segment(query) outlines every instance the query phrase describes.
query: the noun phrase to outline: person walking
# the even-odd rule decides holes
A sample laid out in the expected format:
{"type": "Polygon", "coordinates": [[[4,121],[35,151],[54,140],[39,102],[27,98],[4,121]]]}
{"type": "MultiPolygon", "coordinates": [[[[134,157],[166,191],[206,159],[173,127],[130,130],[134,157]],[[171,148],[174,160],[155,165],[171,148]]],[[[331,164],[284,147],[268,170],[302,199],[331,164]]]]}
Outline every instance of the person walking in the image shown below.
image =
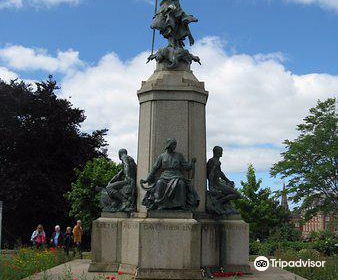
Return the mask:
{"type": "MultiPolygon", "coordinates": [[[[81,220],[78,220],[76,225],[73,230],[73,238],[76,249],[79,251],[80,256],[81,260],[83,258],[82,251],[82,241],[83,233],[82,224],[81,220]]],[[[75,249],[73,254],[74,256],[75,258],[75,249]]]]}
{"type": "Polygon", "coordinates": [[[55,227],[55,231],[52,235],[50,241],[51,247],[56,248],[62,248],[64,244],[64,237],[61,231],[61,229],[59,225],[56,225],[55,227]]]}
{"type": "Polygon", "coordinates": [[[36,247],[38,250],[43,249],[44,249],[46,242],[46,235],[42,225],[40,223],[37,227],[37,229],[33,232],[31,237],[31,241],[34,247],[36,247]]]}
{"type": "Polygon", "coordinates": [[[72,229],[71,227],[67,227],[64,237],[64,243],[66,255],[69,256],[69,252],[72,247],[73,241],[73,236],[72,229]]]}

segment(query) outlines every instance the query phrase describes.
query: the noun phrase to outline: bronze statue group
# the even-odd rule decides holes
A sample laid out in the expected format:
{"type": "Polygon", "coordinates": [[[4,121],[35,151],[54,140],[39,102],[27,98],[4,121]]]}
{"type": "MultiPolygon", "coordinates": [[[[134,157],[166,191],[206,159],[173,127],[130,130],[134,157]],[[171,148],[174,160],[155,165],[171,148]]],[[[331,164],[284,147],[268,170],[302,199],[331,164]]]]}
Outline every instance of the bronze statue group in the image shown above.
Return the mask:
{"type": "MultiPolygon", "coordinates": [[[[168,139],[165,147],[165,151],[159,156],[154,165],[147,178],[140,181],[140,185],[146,192],[141,204],[149,210],[176,210],[189,211],[194,213],[199,205],[200,199],[193,185],[193,176],[189,179],[184,174],[184,172],[193,172],[196,159],[192,159],[191,163],[187,162],[182,154],[176,151],[177,143],[176,139],[168,139]]],[[[137,167],[135,161],[128,154],[126,149],[120,149],[119,155],[123,168],[109,183],[107,187],[101,190],[101,205],[104,212],[131,212],[136,211],[136,199],[137,195],[136,186],[136,181],[137,167]]],[[[207,193],[206,211],[214,215],[225,215],[238,214],[231,206],[231,201],[240,198],[240,195],[234,187],[234,182],[229,180],[221,170],[221,163],[220,159],[223,154],[223,149],[217,145],[213,150],[213,157],[207,162],[207,178],[209,183],[207,193]]]]}

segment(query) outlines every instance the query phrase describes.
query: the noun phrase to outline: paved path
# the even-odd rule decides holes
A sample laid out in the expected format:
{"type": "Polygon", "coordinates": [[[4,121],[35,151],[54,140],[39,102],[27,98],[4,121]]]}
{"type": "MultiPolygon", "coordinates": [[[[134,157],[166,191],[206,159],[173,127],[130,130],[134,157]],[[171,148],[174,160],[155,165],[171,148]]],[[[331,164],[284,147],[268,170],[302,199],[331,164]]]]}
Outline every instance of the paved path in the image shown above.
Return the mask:
{"type": "MultiPolygon", "coordinates": [[[[110,273],[103,274],[101,273],[89,273],[88,268],[91,260],[75,260],[68,263],[54,268],[49,270],[45,273],[50,276],[50,279],[55,280],[64,280],[61,276],[65,275],[65,271],[72,271],[73,279],[84,280],[104,280],[107,276],[111,276],[114,274],[110,273]]],[[[284,270],[277,268],[270,268],[264,272],[259,272],[252,268],[251,271],[253,275],[247,275],[243,277],[238,278],[238,280],[242,279],[245,280],[307,280],[284,270]]],[[[33,277],[24,279],[25,280],[45,280],[43,272],[33,277]]],[[[129,276],[116,276],[116,280],[130,280],[133,278],[129,276]]],[[[214,278],[217,279],[223,280],[223,278],[214,278]]],[[[230,279],[232,278],[224,278],[224,280],[230,279]]]]}

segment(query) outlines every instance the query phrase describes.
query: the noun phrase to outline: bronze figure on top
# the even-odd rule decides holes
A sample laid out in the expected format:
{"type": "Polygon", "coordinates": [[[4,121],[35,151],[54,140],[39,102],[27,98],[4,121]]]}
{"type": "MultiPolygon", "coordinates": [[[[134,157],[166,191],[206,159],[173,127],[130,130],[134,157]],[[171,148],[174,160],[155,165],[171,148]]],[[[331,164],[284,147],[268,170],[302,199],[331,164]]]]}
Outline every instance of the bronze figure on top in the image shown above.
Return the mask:
{"type": "Polygon", "coordinates": [[[190,30],[189,24],[198,21],[198,19],[191,15],[186,14],[181,7],[180,0],[163,0],[160,4],[160,9],[154,17],[151,28],[155,30],[159,30],[161,35],[168,40],[168,47],[161,49],[155,54],[153,54],[148,58],[148,62],[154,59],[158,62],[167,62],[167,68],[172,69],[177,67],[181,61],[190,64],[194,61],[200,63],[200,59],[197,57],[190,54],[188,50],[184,49],[185,44],[184,41],[188,36],[191,47],[195,42],[190,30]]]}

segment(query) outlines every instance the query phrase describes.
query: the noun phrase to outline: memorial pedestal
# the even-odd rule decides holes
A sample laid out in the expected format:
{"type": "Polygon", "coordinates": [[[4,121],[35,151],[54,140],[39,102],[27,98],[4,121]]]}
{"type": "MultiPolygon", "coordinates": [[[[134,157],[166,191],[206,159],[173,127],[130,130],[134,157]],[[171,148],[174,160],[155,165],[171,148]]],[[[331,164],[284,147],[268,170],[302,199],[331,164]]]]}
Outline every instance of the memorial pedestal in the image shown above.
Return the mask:
{"type": "Polygon", "coordinates": [[[125,273],[135,275],[135,279],[202,279],[201,266],[201,224],[197,221],[193,219],[169,219],[148,218],[144,219],[130,219],[122,221],[122,254],[120,270],[125,273]]]}
{"type": "MultiPolygon", "coordinates": [[[[192,213],[181,211],[151,211],[139,218],[132,213],[131,218],[125,217],[118,218],[114,217],[108,218],[107,213],[93,223],[92,246],[92,262],[89,271],[102,272],[114,272],[119,271],[131,275],[137,279],[203,279],[203,269],[219,270],[221,268],[225,271],[248,273],[250,268],[248,264],[249,248],[249,226],[241,220],[233,220],[234,217],[229,217],[229,220],[221,220],[217,221],[209,218],[195,219],[192,213]]],[[[201,215],[206,217],[209,215],[201,215]]]]}
{"type": "Polygon", "coordinates": [[[121,261],[122,221],[129,216],[125,213],[102,213],[101,217],[93,222],[92,229],[92,261],[88,271],[92,272],[105,272],[118,271],[121,261]]]}
{"type": "Polygon", "coordinates": [[[220,230],[221,245],[220,252],[220,266],[224,268],[224,270],[230,272],[237,271],[246,273],[250,272],[249,259],[249,225],[242,220],[219,220],[220,230]]]}

